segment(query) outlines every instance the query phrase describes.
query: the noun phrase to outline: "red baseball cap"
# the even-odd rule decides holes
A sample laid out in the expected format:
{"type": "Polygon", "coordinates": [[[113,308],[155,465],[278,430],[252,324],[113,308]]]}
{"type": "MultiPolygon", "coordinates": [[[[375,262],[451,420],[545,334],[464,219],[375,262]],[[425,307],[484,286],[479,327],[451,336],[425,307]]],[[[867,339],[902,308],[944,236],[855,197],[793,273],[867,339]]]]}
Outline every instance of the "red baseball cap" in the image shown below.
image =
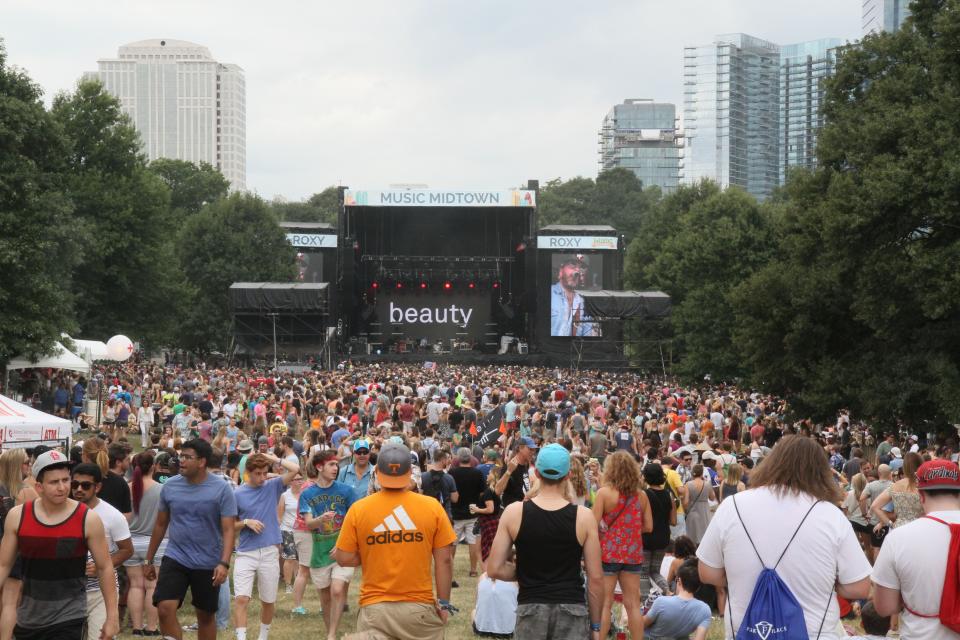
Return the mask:
{"type": "Polygon", "coordinates": [[[960,491],[960,467],[952,461],[940,459],[922,463],[917,472],[918,490],[949,490],[960,491]]]}

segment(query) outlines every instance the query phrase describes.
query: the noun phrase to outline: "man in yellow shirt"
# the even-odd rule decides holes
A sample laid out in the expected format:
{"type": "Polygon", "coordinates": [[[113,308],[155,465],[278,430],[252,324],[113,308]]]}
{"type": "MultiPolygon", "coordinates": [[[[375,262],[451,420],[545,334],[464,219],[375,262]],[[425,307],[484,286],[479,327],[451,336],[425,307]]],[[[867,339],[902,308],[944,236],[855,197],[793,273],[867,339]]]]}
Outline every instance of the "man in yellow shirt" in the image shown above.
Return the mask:
{"type": "MultiPolygon", "coordinates": [[[[669,458],[664,461],[663,469],[665,474],[667,486],[675,497],[675,502],[677,505],[677,524],[671,527],[671,540],[686,534],[685,521],[685,515],[682,504],[682,498],[685,491],[684,484],[680,475],[674,468],[683,462],[674,458],[669,458]]],[[[681,451],[681,456],[692,457],[689,451],[681,451]]]]}
{"type": "Polygon", "coordinates": [[[363,567],[357,633],[346,637],[361,640],[386,636],[403,640],[442,640],[448,615],[455,610],[449,603],[453,568],[451,548],[456,536],[445,510],[437,499],[411,492],[411,455],[406,446],[386,443],[378,456],[376,472],[381,490],[354,503],[344,519],[333,554],[340,566],[359,566],[363,567]],[[436,568],[432,577],[431,564],[436,568]]]}

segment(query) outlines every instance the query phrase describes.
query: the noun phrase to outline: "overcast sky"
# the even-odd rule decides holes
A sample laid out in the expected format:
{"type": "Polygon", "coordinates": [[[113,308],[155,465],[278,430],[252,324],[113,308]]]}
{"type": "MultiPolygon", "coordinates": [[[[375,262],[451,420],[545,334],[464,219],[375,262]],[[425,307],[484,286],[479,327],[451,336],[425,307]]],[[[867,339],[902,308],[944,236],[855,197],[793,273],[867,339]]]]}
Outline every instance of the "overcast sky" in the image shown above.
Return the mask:
{"type": "Polygon", "coordinates": [[[635,0],[631,1],[487,0],[466,3],[452,0],[316,2],[305,0],[1,0],[0,29],[10,63],[25,69],[50,97],[73,86],[84,71],[95,70],[97,58],[115,57],[119,45],[148,38],[184,39],[207,46],[218,61],[238,64],[245,70],[247,95],[247,186],[265,197],[303,198],[334,183],[370,189],[396,183],[425,183],[432,187],[504,188],[522,185],[526,180],[596,176],[597,132],[604,113],[625,98],[653,98],[682,106],[682,47],[711,42],[716,33],[743,32],[782,44],[829,37],[853,40],[859,38],[861,0],[635,0]]]}

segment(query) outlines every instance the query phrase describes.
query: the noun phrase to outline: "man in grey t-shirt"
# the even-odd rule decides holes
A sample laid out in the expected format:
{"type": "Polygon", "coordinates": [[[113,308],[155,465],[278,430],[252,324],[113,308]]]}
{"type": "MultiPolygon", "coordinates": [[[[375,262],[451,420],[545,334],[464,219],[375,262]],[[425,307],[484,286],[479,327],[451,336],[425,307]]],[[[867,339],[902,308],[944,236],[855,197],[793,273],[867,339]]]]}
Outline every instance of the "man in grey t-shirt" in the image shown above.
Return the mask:
{"type": "MultiPolygon", "coordinates": [[[[871,481],[866,486],[860,497],[859,501],[861,512],[865,517],[871,527],[875,527],[878,523],[878,518],[871,512],[871,506],[875,499],[888,489],[892,483],[892,471],[890,466],[886,464],[882,464],[877,467],[878,475],[878,480],[871,481]]],[[[874,558],[882,544],[883,536],[875,533],[871,533],[871,549],[870,553],[874,558]]]]}

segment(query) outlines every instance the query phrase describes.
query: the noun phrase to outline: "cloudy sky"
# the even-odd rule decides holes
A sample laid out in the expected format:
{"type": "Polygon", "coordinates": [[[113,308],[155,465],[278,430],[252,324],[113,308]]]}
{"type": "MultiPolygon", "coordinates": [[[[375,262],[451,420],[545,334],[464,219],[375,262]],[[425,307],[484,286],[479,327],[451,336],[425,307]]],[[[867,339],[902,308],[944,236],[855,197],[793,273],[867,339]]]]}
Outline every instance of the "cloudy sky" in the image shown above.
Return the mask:
{"type": "Polygon", "coordinates": [[[682,104],[682,47],[711,42],[715,34],[738,31],[783,44],[827,37],[855,40],[860,34],[861,0],[488,0],[470,3],[451,0],[334,1],[282,0],[3,0],[0,4],[0,30],[10,63],[23,68],[51,95],[71,88],[84,71],[95,70],[97,58],[115,57],[119,45],[148,38],[184,39],[205,45],[219,61],[238,64],[245,70],[247,91],[247,185],[263,196],[299,199],[333,184],[372,188],[398,183],[425,183],[432,187],[512,187],[534,178],[542,180],[596,175],[597,131],[604,113],[625,98],[650,98],[682,104]]]}

